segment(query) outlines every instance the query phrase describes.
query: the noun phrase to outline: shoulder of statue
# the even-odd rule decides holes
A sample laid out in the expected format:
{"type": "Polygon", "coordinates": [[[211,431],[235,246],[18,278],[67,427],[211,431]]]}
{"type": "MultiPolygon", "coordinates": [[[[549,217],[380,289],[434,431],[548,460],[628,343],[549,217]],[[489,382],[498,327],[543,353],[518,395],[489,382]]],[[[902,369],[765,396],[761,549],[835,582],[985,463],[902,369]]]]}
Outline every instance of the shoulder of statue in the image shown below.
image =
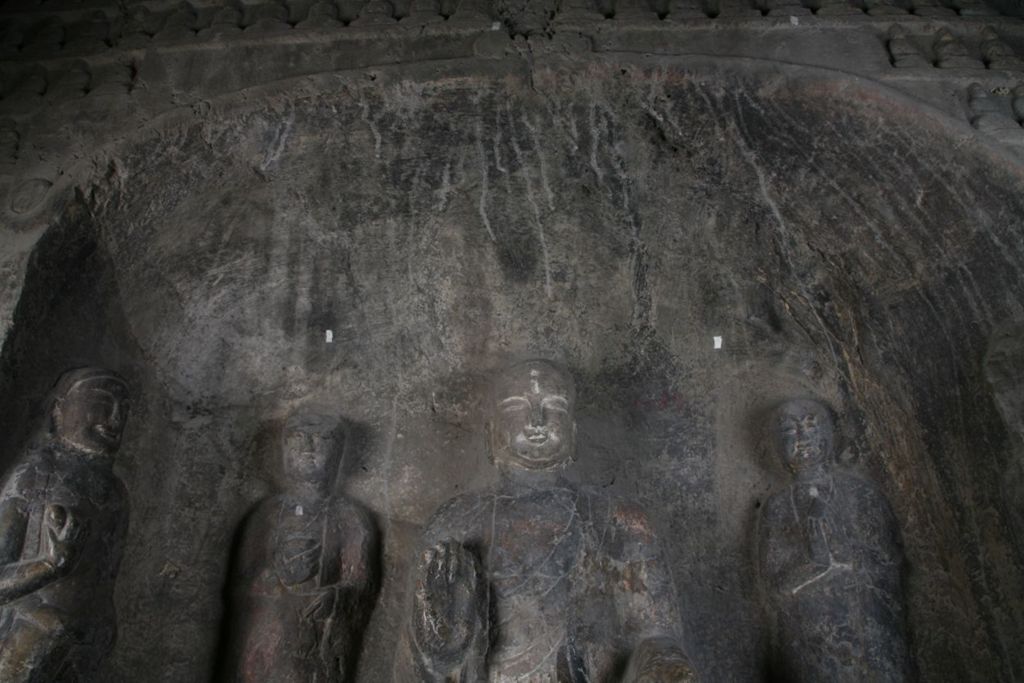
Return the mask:
{"type": "Polygon", "coordinates": [[[257,501],[247,510],[242,519],[241,525],[244,533],[252,533],[258,530],[264,530],[276,523],[285,504],[285,496],[281,494],[273,494],[257,501]]]}
{"type": "Polygon", "coordinates": [[[130,504],[130,493],[124,481],[116,472],[112,472],[111,477],[111,485],[117,506],[124,508],[128,508],[130,504]]]}
{"type": "Polygon", "coordinates": [[[340,494],[332,497],[329,503],[329,514],[334,524],[351,528],[355,527],[370,532],[374,531],[376,526],[373,516],[369,509],[358,501],[340,494]]]}
{"type": "Polygon", "coordinates": [[[644,508],[638,504],[631,501],[619,499],[614,499],[609,502],[609,510],[611,518],[620,527],[632,534],[644,536],[652,535],[650,520],[648,515],[644,508]]]}
{"type": "Polygon", "coordinates": [[[478,526],[483,514],[493,500],[495,494],[492,490],[481,492],[470,492],[461,494],[448,500],[438,507],[425,525],[424,536],[428,543],[444,539],[440,537],[449,537],[458,531],[467,531],[472,527],[478,526]]]}
{"type": "Polygon", "coordinates": [[[896,524],[896,517],[891,502],[885,494],[879,484],[869,479],[855,475],[847,474],[850,489],[853,493],[856,504],[861,514],[870,516],[887,526],[892,526],[896,524]]]}
{"type": "Polygon", "coordinates": [[[635,502],[622,499],[608,499],[594,498],[595,511],[601,507],[606,507],[607,530],[608,535],[603,538],[606,551],[622,560],[639,560],[652,558],[658,556],[660,543],[646,510],[635,502]]]}
{"type": "Polygon", "coordinates": [[[258,501],[247,510],[236,528],[233,538],[234,549],[233,572],[238,575],[251,576],[266,564],[267,553],[271,550],[271,540],[274,536],[279,512],[283,502],[280,495],[273,495],[258,501]]]}
{"type": "Polygon", "coordinates": [[[37,480],[46,478],[56,470],[54,455],[48,444],[29,446],[18,460],[6,478],[4,487],[5,491],[13,489],[20,490],[27,488],[32,488],[37,480]]]}
{"type": "Polygon", "coordinates": [[[834,489],[853,496],[858,500],[868,505],[889,507],[888,501],[878,484],[856,472],[846,469],[838,469],[833,472],[834,489]]]}

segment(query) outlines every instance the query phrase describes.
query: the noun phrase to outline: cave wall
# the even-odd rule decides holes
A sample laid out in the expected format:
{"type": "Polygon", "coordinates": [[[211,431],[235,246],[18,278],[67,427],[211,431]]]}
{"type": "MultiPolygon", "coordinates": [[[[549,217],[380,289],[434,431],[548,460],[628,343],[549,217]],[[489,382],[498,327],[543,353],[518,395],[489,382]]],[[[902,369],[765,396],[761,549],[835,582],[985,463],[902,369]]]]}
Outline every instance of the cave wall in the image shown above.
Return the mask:
{"type": "Polygon", "coordinates": [[[92,157],[95,172],[48,233],[58,247],[36,246],[4,353],[8,404],[35,402],[65,365],[90,357],[128,371],[139,394],[119,468],[131,494],[131,529],[117,588],[119,639],[104,680],[203,680],[215,669],[230,541],[246,511],[272,487],[274,435],[282,417],[298,405],[320,405],[354,422],[356,437],[347,449],[343,490],[370,508],[383,532],[385,583],[365,644],[359,680],[389,680],[396,637],[408,614],[407,569],[421,524],[444,499],[493,480],[482,428],[480,389],[489,372],[511,359],[544,355],[567,364],[580,385],[579,460],[571,476],[646,507],[671,560],[690,654],[707,680],[756,680],[762,675],[765,634],[751,567],[751,533],[758,506],[785,478],[765,454],[758,429],[767,410],[782,398],[807,394],[828,400],[841,415],[841,464],[878,482],[893,503],[906,545],[912,649],[923,680],[1010,680],[1024,675],[1021,549],[998,484],[1012,452],[980,370],[987,338],[995,324],[1021,315],[1021,170],[993,149],[959,144],[966,128],[889,89],[825,71],[741,60],[609,54],[546,58],[542,64],[472,60],[316,76],[254,89],[165,116],[92,157]],[[72,252],[69,234],[86,235],[82,252],[72,252]]]}

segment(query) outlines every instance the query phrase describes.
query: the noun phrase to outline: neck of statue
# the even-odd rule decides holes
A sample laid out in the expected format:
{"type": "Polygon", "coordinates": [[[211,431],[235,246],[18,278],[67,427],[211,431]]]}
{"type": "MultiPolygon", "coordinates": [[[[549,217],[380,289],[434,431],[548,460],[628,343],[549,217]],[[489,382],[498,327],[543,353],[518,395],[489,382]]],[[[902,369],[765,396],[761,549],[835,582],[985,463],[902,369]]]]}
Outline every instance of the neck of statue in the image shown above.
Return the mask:
{"type": "Polygon", "coordinates": [[[53,451],[60,457],[64,457],[77,462],[87,462],[95,466],[112,468],[114,460],[114,458],[111,454],[103,452],[93,452],[59,436],[54,439],[54,443],[57,447],[53,451]]]}
{"type": "Polygon", "coordinates": [[[830,471],[825,462],[822,462],[817,464],[796,470],[794,480],[800,483],[815,483],[824,481],[828,479],[830,475],[830,471]]]}
{"type": "Polygon", "coordinates": [[[514,485],[535,488],[547,488],[564,481],[564,468],[560,467],[556,469],[539,471],[499,465],[499,471],[503,482],[514,485]]]}
{"type": "Polygon", "coordinates": [[[290,483],[287,490],[290,495],[301,500],[307,500],[311,501],[323,499],[329,497],[330,488],[327,483],[299,481],[290,483]]]}

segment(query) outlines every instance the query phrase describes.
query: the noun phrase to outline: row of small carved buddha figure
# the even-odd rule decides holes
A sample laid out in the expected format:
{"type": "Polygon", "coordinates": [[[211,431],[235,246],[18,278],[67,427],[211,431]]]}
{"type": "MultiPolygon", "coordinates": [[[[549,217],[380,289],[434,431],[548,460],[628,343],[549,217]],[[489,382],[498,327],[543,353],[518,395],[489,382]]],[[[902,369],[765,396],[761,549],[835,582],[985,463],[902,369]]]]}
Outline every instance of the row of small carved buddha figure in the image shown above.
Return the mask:
{"type": "MultiPolygon", "coordinates": [[[[513,365],[496,378],[489,396],[489,438],[498,484],[448,500],[427,523],[413,568],[411,605],[393,675],[395,681],[676,682],[699,679],[685,644],[677,595],[659,541],[643,509],[567,480],[563,470],[575,457],[575,386],[570,373],[541,360],[513,365]]],[[[50,435],[27,450],[8,475],[0,497],[0,682],[91,680],[113,645],[116,629],[113,590],[127,527],[126,490],[112,470],[127,415],[126,382],[110,371],[88,368],[66,372],[55,386],[50,435]]],[[[909,666],[904,629],[899,532],[888,503],[873,485],[832,466],[833,420],[829,408],[814,400],[791,400],[777,407],[770,424],[772,442],[794,480],[761,507],[754,555],[774,633],[774,662],[780,681],[904,680],[909,666]]],[[[363,633],[378,597],[379,537],[369,512],[333,490],[345,433],[338,418],[296,413],[282,429],[283,491],[262,501],[244,521],[233,558],[224,679],[244,682],[353,681],[363,633]]]]}
{"type": "MultiPolygon", "coordinates": [[[[489,0],[414,0],[401,4],[401,13],[390,0],[275,0],[261,3],[201,3],[179,2],[154,12],[146,3],[133,3],[113,17],[101,9],[66,22],[57,8],[46,8],[55,13],[40,20],[38,11],[8,15],[5,27],[0,25],[0,55],[8,57],[32,57],[77,56],[97,53],[111,48],[134,49],[180,43],[301,30],[333,30],[344,26],[374,30],[421,28],[441,23],[468,28],[486,28],[498,18],[489,0]]],[[[552,16],[555,24],[610,20],[636,22],[685,21],[743,17],[817,15],[835,17],[867,15],[896,18],[910,14],[918,17],[944,19],[960,16],[1000,16],[998,11],[980,0],[911,0],[903,3],[890,0],[656,0],[564,0],[552,16]]]]}

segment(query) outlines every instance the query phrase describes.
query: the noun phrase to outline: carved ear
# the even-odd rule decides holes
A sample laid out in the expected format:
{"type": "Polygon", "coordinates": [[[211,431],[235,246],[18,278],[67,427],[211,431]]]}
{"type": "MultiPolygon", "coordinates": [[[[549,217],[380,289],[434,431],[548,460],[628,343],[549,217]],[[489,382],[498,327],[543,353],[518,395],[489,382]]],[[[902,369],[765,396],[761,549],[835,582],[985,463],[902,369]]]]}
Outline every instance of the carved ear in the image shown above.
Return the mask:
{"type": "Polygon", "coordinates": [[[495,464],[495,458],[493,440],[493,426],[491,420],[484,421],[484,430],[486,442],[486,447],[489,461],[495,464]]]}
{"type": "Polygon", "coordinates": [[[63,418],[62,411],[63,397],[54,400],[50,411],[51,433],[55,436],[59,434],[63,418]]]}
{"type": "Polygon", "coordinates": [[[574,462],[578,459],[577,436],[577,429],[578,423],[574,418],[572,425],[572,450],[569,458],[567,462],[574,462]]]}

